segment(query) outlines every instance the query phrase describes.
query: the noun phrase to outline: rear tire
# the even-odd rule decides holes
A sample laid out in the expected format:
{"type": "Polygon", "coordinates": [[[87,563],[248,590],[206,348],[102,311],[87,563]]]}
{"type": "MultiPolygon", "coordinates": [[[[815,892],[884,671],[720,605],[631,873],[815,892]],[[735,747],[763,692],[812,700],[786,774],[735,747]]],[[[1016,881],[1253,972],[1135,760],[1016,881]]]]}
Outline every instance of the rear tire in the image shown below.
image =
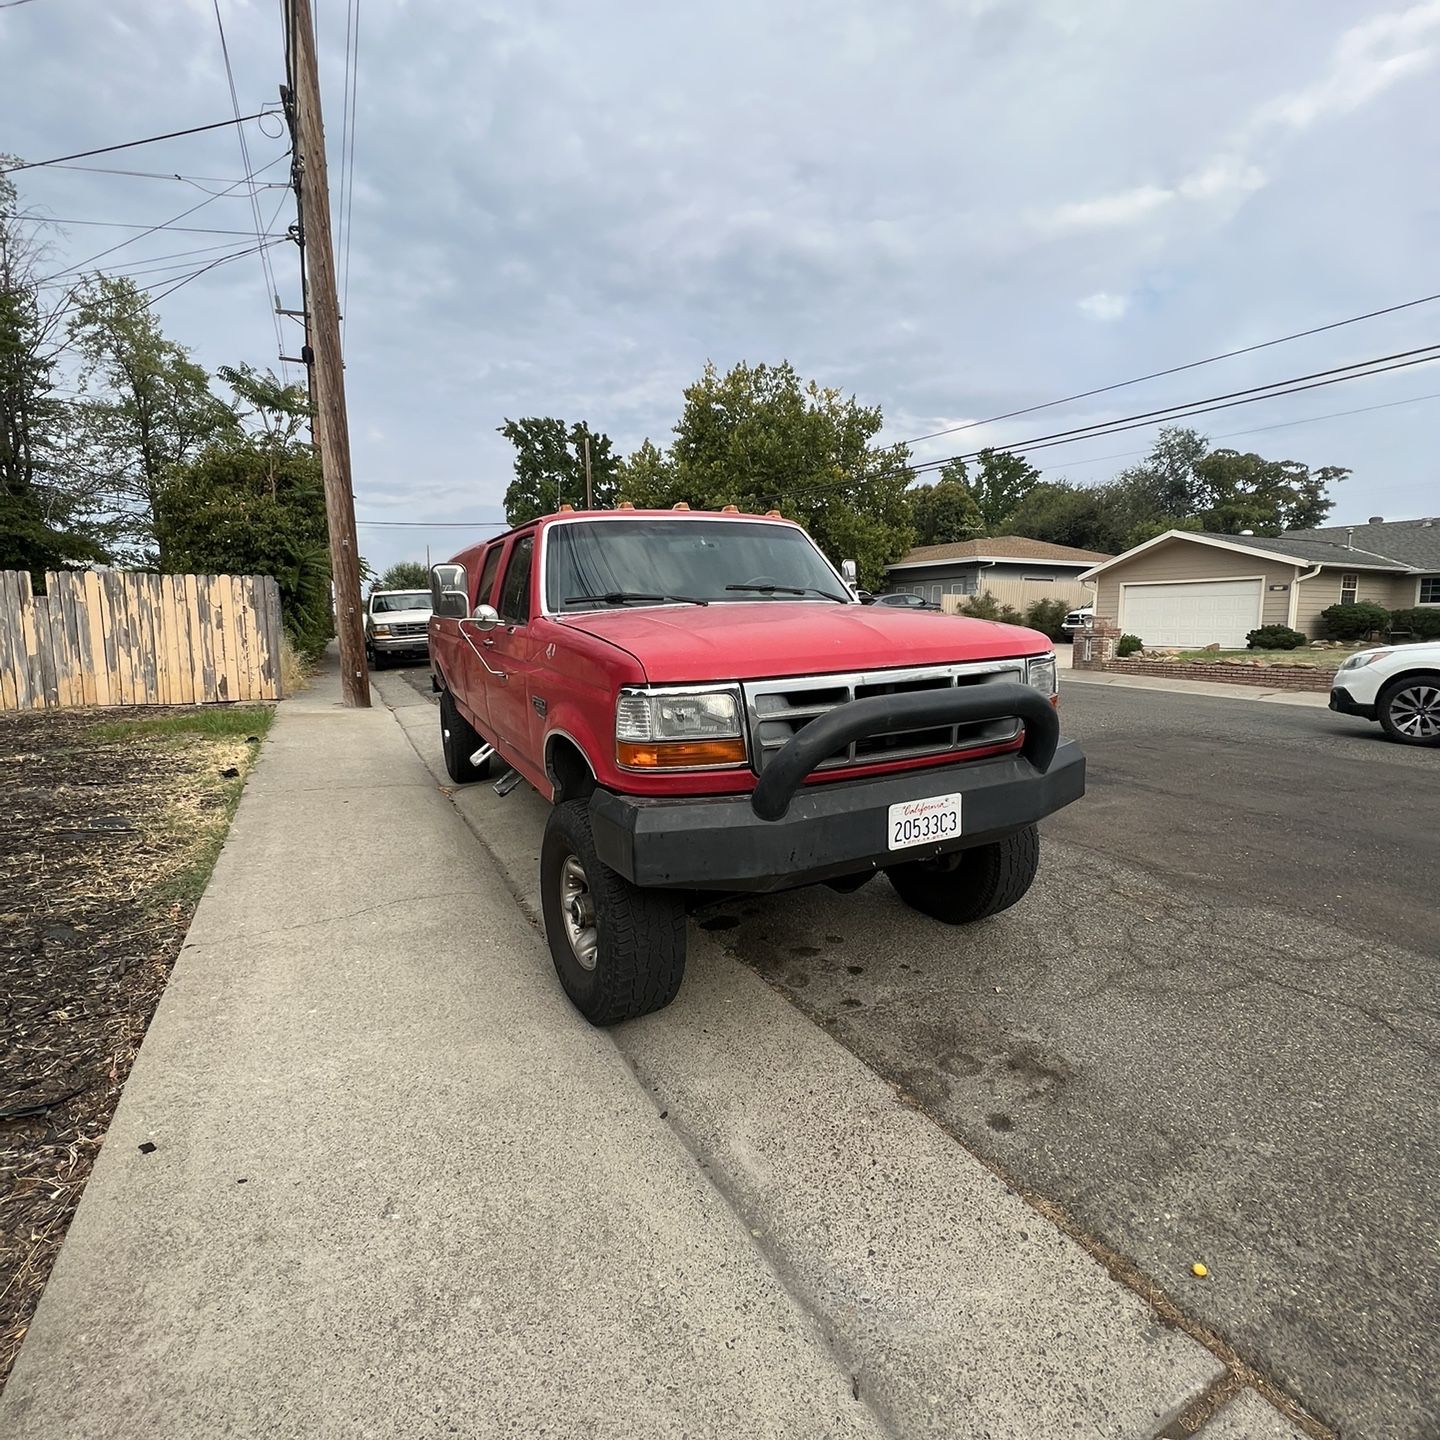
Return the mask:
{"type": "Polygon", "coordinates": [[[1421,674],[1401,677],[1393,681],[1382,690],[1377,699],[1376,714],[1387,736],[1400,743],[1419,746],[1440,746],[1440,674],[1421,674]]]}
{"type": "Polygon", "coordinates": [[[450,692],[446,690],[441,693],[439,708],[442,734],[442,746],[447,773],[452,781],[458,784],[474,783],[488,778],[492,759],[488,758],[477,765],[471,762],[470,757],[486,742],[460,712],[450,692]]]}
{"type": "Polygon", "coordinates": [[[960,925],[978,922],[1009,909],[1027,894],[1038,868],[1039,841],[1037,828],[1031,824],[999,841],[937,857],[893,866],[886,871],[895,890],[909,906],[947,924],[960,925]]]}
{"type": "Polygon", "coordinates": [[[542,913],[547,941],[561,986],[582,1015],[595,1026],[608,1026],[662,1009],[674,999],[684,978],[687,937],[684,897],[669,892],[636,888],[601,862],[594,847],[587,800],[572,800],[553,807],[546,825],[540,859],[542,913]]]}

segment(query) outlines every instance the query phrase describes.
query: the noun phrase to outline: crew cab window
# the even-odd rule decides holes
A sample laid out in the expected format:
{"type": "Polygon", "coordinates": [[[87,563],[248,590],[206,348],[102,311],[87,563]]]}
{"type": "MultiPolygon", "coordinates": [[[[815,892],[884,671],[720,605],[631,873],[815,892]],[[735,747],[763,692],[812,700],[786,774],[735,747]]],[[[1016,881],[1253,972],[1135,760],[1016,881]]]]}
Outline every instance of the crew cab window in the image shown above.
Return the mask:
{"type": "Polygon", "coordinates": [[[530,617],[530,580],[532,568],[534,539],[533,534],[526,534],[513,543],[497,609],[501,618],[513,624],[525,623],[530,617]]]}
{"type": "Polygon", "coordinates": [[[546,606],[560,614],[633,603],[674,595],[716,603],[760,601],[778,603],[829,598],[850,601],[845,587],[804,531],[790,525],[767,521],[645,518],[561,523],[546,532],[546,606]]]}
{"type": "Polygon", "coordinates": [[[480,575],[475,604],[489,604],[494,590],[494,583],[503,551],[503,544],[495,543],[487,552],[480,575]]]}

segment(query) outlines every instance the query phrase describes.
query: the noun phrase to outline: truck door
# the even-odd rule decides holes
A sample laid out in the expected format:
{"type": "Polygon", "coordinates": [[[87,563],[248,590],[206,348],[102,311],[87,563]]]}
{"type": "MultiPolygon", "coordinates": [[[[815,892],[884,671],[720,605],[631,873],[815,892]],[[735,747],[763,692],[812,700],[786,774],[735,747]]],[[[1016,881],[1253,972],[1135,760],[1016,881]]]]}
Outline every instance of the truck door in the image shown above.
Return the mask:
{"type": "Polygon", "coordinates": [[[484,652],[489,663],[505,677],[488,676],[489,718],[496,739],[512,761],[519,758],[524,769],[540,771],[538,758],[530,756],[528,742],[535,645],[532,603],[535,534],[522,534],[512,542],[502,576],[496,607],[501,621],[484,639],[491,642],[484,652]]]}
{"type": "MultiPolygon", "coordinates": [[[[460,669],[457,684],[451,687],[467,718],[484,737],[492,738],[494,733],[489,718],[490,693],[499,682],[495,671],[500,669],[491,657],[490,639],[496,632],[487,633],[477,628],[471,619],[459,621],[460,642],[456,650],[456,659],[460,669]]],[[[484,554],[471,608],[482,603],[491,604],[504,545],[497,540],[484,554]]]]}

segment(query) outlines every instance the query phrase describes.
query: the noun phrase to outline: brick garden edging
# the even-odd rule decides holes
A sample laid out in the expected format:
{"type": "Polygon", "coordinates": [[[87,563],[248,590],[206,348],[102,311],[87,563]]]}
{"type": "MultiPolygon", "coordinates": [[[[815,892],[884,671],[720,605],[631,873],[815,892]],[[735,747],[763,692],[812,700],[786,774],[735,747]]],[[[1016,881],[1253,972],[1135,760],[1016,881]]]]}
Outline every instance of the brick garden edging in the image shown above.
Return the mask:
{"type": "Polygon", "coordinates": [[[1139,675],[1197,681],[1237,684],[1282,690],[1330,692],[1335,671],[1288,666],[1254,666],[1221,662],[1180,662],[1145,660],[1113,660],[1101,664],[1082,667],[1090,671],[1098,670],[1117,675],[1139,675]]]}

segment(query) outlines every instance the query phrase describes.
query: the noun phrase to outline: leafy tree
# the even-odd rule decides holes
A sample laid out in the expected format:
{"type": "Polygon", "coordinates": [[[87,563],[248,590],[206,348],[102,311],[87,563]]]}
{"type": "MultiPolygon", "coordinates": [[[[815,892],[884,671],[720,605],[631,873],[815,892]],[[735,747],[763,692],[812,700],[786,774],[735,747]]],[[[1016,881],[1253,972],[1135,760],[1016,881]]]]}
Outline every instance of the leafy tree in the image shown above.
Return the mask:
{"type": "Polygon", "coordinates": [[[99,490],[117,512],[128,558],[168,565],[156,510],[172,469],[184,466],[206,447],[235,437],[237,426],[236,414],[210,390],[209,377],[181,345],[164,337],[147,298],[129,278],[97,275],[76,290],[69,334],[82,363],[79,381],[85,396],[75,406],[81,463],[98,483],[99,490]]]}
{"type": "Polygon", "coordinates": [[[274,385],[237,386],[237,399],[248,406],[249,430],[232,430],[211,441],[193,458],[168,469],[156,493],[155,529],[166,571],[271,575],[278,581],[284,624],[299,650],[317,654],[333,632],[327,517],[320,461],[310,446],[298,440],[288,422],[306,404],[303,389],[274,385]]]}
{"type": "Polygon", "coordinates": [[[1007,528],[1014,534],[1078,548],[1113,554],[1123,548],[1124,519],[1115,513],[1112,498],[1103,487],[1081,487],[1062,480],[1042,483],[1030,490],[1010,517],[1007,528]]]}
{"type": "Polygon", "coordinates": [[[372,587],[373,590],[422,590],[428,588],[430,581],[429,571],[423,563],[415,561],[401,561],[393,564],[380,575],[372,587]]]}
{"type": "Polygon", "coordinates": [[[674,464],[669,457],[647,437],[635,451],[618,461],[616,476],[616,491],[619,498],[642,508],[657,508],[671,504],[676,481],[674,464]]]}
{"type": "Polygon", "coordinates": [[[1007,533],[1011,527],[1011,518],[1025,498],[1041,483],[1039,470],[1020,456],[988,447],[977,455],[973,471],[960,459],[952,460],[941,472],[942,481],[949,480],[965,485],[969,490],[980,514],[986,532],[992,535],[1007,533]]]}
{"type": "MultiPolygon", "coordinates": [[[[58,314],[43,310],[34,266],[40,252],[31,226],[20,214],[15,186],[0,174],[0,569],[28,570],[38,580],[43,571],[106,558],[96,519],[67,478],[63,465],[68,410],[54,388],[55,352],[52,342],[58,314]]],[[[0,164],[14,159],[0,155],[0,164]]]]}
{"type": "Polygon", "coordinates": [[[1223,449],[1212,452],[1197,464],[1196,473],[1203,487],[1199,517],[1206,529],[1233,534],[1248,528],[1260,535],[1276,535],[1287,529],[1307,529],[1322,525],[1335,504],[1328,496],[1329,487],[1350,473],[1348,469],[1329,465],[1313,471],[1297,461],[1269,461],[1256,454],[1223,449]]]}
{"type": "Polygon", "coordinates": [[[596,509],[612,508],[616,497],[616,472],[619,464],[609,437],[578,422],[567,427],[564,421],[551,417],[532,417],[506,421],[498,430],[515,446],[514,479],[507,489],[503,502],[508,522],[514,526],[557,510],[563,502],[583,509],[586,497],[584,446],[589,438],[593,504],[596,509]]]}
{"type": "Polygon", "coordinates": [[[884,423],[879,407],[864,407],[838,390],[803,381],[790,364],[751,366],[742,362],[722,376],[712,363],[687,390],[671,453],[673,476],[668,503],[683,500],[700,509],[735,504],[747,512],[778,506],[803,524],[832,559],[856,559],[863,586],[877,587],[887,565],[914,543],[908,496],[908,452],[903,446],[875,447],[871,442],[884,423]]]}
{"type": "Polygon", "coordinates": [[[917,545],[946,544],[972,539],[985,533],[985,523],[974,495],[965,480],[963,462],[955,461],[941,471],[941,479],[937,484],[920,486],[910,491],[917,545]],[[959,467],[960,477],[952,478],[953,467],[959,467]]]}
{"type": "Polygon", "coordinates": [[[1140,463],[1122,470],[1113,482],[1129,500],[1133,507],[1148,517],[1187,517],[1204,508],[1205,486],[1197,470],[1208,451],[1208,440],[1197,431],[1184,427],[1165,427],[1160,430],[1148,456],[1140,463]]]}

